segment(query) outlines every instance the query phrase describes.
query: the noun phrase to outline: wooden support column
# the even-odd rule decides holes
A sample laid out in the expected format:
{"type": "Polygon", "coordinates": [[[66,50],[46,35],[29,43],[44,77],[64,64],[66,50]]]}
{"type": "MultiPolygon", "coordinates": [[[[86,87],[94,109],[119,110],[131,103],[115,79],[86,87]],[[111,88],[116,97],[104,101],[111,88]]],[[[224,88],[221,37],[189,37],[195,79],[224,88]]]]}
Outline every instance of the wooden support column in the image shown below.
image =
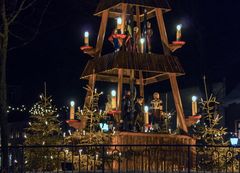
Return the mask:
{"type": "MultiPolygon", "coordinates": [[[[179,127],[187,133],[188,131],[185,120],[185,118],[182,103],[177,81],[176,76],[176,74],[169,74],[169,77],[171,85],[173,95],[176,109],[177,113],[177,126],[179,127]]],[[[166,55],[170,55],[171,53],[170,54],[168,39],[164,21],[163,14],[162,10],[159,8],[157,8],[155,12],[156,12],[156,16],[158,24],[160,35],[163,47],[164,53],[166,55]]]]}
{"type": "Polygon", "coordinates": [[[163,15],[162,9],[158,8],[157,8],[155,12],[156,12],[156,16],[158,24],[160,35],[161,39],[164,52],[165,55],[169,55],[170,53],[170,51],[168,47],[169,46],[167,34],[165,25],[163,15]]]}
{"type": "Polygon", "coordinates": [[[182,104],[179,90],[176,78],[176,74],[169,74],[170,81],[172,89],[173,96],[174,100],[177,113],[177,121],[180,128],[186,132],[188,132],[188,130],[186,124],[184,115],[183,108],[182,104]]]}
{"type": "MultiPolygon", "coordinates": [[[[117,109],[120,110],[121,110],[122,93],[123,83],[123,69],[118,69],[118,83],[117,98],[117,109]]],[[[121,30],[123,34],[124,30],[124,29],[126,21],[127,5],[128,4],[122,3],[122,17],[121,15],[122,21],[122,23],[121,30]]]]}
{"type": "MultiPolygon", "coordinates": [[[[97,55],[98,53],[97,57],[100,57],[101,55],[103,44],[104,39],[107,25],[108,20],[109,10],[105,10],[102,15],[102,16],[99,32],[97,40],[96,49],[97,55]]],[[[95,88],[96,76],[95,71],[93,68],[93,74],[90,76],[88,84],[93,90],[95,88]]],[[[90,100],[91,92],[87,92],[85,99],[85,101],[84,105],[88,107],[90,106],[90,100]]]]}
{"type": "Polygon", "coordinates": [[[131,69],[130,72],[130,84],[131,98],[131,106],[134,107],[134,97],[133,99],[134,94],[133,96],[134,90],[134,85],[135,77],[134,73],[135,73],[133,69],[131,69]]]}
{"type": "MultiPolygon", "coordinates": [[[[139,6],[136,6],[136,20],[137,26],[139,29],[139,39],[141,36],[141,24],[140,11],[139,6]]],[[[140,84],[139,88],[140,92],[140,96],[143,96],[144,98],[144,88],[143,75],[142,71],[139,71],[139,80],[140,84]]],[[[140,51],[140,46],[139,49],[140,51]]]]}
{"type": "Polygon", "coordinates": [[[121,105],[122,97],[123,83],[123,69],[118,69],[118,84],[117,99],[117,106],[118,110],[121,110],[121,105]]]}
{"type": "Polygon", "coordinates": [[[140,84],[139,82],[140,86],[139,84],[140,93],[140,96],[144,97],[144,86],[143,75],[142,71],[139,71],[139,80],[140,84]]]}
{"type": "Polygon", "coordinates": [[[107,10],[104,11],[103,10],[101,23],[98,36],[97,41],[96,48],[96,52],[98,52],[98,57],[102,56],[101,55],[103,44],[103,43],[105,36],[106,29],[108,20],[109,12],[108,8],[107,10]]]}

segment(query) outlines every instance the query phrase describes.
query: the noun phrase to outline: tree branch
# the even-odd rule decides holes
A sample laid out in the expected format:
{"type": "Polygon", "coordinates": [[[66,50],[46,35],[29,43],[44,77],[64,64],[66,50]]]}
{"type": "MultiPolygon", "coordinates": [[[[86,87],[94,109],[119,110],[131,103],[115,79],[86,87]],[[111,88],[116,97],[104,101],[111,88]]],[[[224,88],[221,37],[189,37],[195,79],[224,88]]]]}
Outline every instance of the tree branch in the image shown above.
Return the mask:
{"type": "Polygon", "coordinates": [[[27,8],[34,6],[32,5],[38,1],[39,0],[32,0],[32,2],[27,5],[23,8],[21,9],[24,10],[29,9],[27,8]]]}
{"type": "Polygon", "coordinates": [[[21,12],[23,9],[24,11],[24,6],[27,0],[23,0],[19,6],[19,7],[15,13],[12,18],[9,19],[8,24],[9,25],[11,25],[15,20],[21,12]]]}
{"type": "Polygon", "coordinates": [[[31,39],[30,39],[26,42],[23,43],[23,44],[10,48],[9,51],[11,51],[20,47],[23,47],[27,45],[33,41],[37,36],[39,32],[40,28],[41,25],[45,14],[52,0],[49,0],[45,7],[46,8],[44,8],[42,13],[38,24],[36,28],[36,30],[31,39]]]}
{"type": "Polygon", "coordinates": [[[18,39],[24,41],[22,40],[26,40],[20,36],[13,33],[14,32],[9,31],[9,34],[14,37],[18,39]]]}

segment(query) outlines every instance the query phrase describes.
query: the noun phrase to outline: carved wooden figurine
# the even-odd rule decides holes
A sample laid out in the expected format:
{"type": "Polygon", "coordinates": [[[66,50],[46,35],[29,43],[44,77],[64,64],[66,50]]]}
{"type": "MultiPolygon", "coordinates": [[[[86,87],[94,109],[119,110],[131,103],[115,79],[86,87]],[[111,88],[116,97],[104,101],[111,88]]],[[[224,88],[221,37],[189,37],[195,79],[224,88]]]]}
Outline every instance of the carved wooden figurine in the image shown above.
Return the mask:
{"type": "Polygon", "coordinates": [[[151,38],[153,34],[153,31],[151,27],[151,23],[149,22],[147,22],[147,34],[146,32],[147,40],[147,49],[148,53],[151,53],[152,46],[151,45],[151,38]]]}

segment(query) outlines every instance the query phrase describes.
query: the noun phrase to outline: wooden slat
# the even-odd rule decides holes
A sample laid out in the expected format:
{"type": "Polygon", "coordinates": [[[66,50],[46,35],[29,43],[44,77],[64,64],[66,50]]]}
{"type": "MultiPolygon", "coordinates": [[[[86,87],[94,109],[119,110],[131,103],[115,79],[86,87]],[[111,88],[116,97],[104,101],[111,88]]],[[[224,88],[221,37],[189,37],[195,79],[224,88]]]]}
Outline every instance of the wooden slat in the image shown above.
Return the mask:
{"type": "MultiPolygon", "coordinates": [[[[102,56],[101,55],[103,44],[104,39],[105,35],[106,29],[108,18],[109,10],[105,10],[102,15],[102,18],[99,32],[97,40],[96,49],[97,54],[98,52],[98,57],[102,56]]],[[[90,76],[88,84],[93,90],[95,87],[96,76],[95,71],[92,72],[94,73],[90,76]]],[[[84,104],[85,106],[89,106],[90,102],[90,97],[91,93],[88,91],[86,95],[84,104]]]]}
{"type": "MultiPolygon", "coordinates": [[[[123,69],[118,69],[118,84],[117,99],[117,106],[118,110],[121,110],[121,104],[122,96],[123,80],[123,69]]],[[[126,21],[127,5],[128,4],[122,3],[122,24],[121,29],[122,33],[124,33],[124,29],[126,21]]]]}
{"type": "Polygon", "coordinates": [[[108,20],[109,10],[105,10],[102,14],[102,18],[99,32],[97,40],[96,48],[96,52],[98,52],[98,56],[100,57],[101,55],[103,44],[104,39],[106,30],[106,28],[108,20]]]}
{"type": "Polygon", "coordinates": [[[156,14],[159,30],[161,39],[163,48],[164,50],[165,55],[169,55],[170,53],[170,51],[168,47],[170,46],[168,46],[169,42],[168,44],[168,39],[165,25],[163,15],[162,9],[158,8],[156,10],[156,14]]]}
{"type": "MultiPolygon", "coordinates": [[[[107,75],[97,74],[96,77],[96,81],[100,81],[114,83],[118,83],[119,78],[118,77],[118,76],[107,75]]],[[[130,79],[129,76],[127,77],[123,77],[122,82],[124,84],[128,84],[130,83],[130,79]]],[[[136,78],[135,83],[136,85],[140,85],[140,81],[137,79],[136,78]]]]}
{"type": "Polygon", "coordinates": [[[139,75],[140,89],[140,96],[144,97],[144,86],[143,73],[142,71],[139,71],[139,75]]]}
{"type": "Polygon", "coordinates": [[[155,75],[155,76],[144,79],[144,84],[147,85],[161,81],[168,79],[170,77],[166,74],[157,74],[159,75],[155,75]],[[161,78],[162,78],[162,80],[158,79],[161,78]]]}
{"type": "Polygon", "coordinates": [[[173,96],[174,100],[177,113],[177,118],[179,127],[187,133],[188,131],[185,120],[184,115],[183,108],[182,104],[179,90],[176,78],[176,74],[169,74],[170,81],[172,89],[173,96]]]}

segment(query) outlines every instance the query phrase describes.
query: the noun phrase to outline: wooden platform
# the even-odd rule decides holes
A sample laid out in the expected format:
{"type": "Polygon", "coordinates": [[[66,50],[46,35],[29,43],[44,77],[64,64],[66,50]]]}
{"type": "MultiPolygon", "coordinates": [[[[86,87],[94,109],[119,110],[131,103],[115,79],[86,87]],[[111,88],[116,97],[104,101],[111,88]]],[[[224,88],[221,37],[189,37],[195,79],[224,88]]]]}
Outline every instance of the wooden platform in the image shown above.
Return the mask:
{"type": "Polygon", "coordinates": [[[142,133],[121,132],[113,137],[112,144],[117,145],[127,145],[123,147],[122,146],[111,148],[110,152],[114,155],[118,156],[119,159],[113,162],[112,166],[113,167],[109,169],[117,170],[121,169],[121,171],[132,170],[151,171],[160,171],[167,170],[171,171],[178,170],[185,171],[188,166],[191,168],[195,167],[195,161],[196,151],[195,147],[189,147],[186,145],[195,145],[196,141],[192,138],[187,136],[181,135],[160,134],[142,133]],[[131,145],[137,145],[135,146],[129,146],[131,145]]]}
{"type": "Polygon", "coordinates": [[[182,135],[161,134],[147,133],[141,133],[125,132],[121,132],[113,136],[112,144],[117,145],[123,145],[121,144],[128,145],[135,145],[133,144],[140,145],[152,145],[158,144],[163,145],[167,144],[174,145],[194,145],[196,144],[196,140],[188,136],[182,135]]]}

